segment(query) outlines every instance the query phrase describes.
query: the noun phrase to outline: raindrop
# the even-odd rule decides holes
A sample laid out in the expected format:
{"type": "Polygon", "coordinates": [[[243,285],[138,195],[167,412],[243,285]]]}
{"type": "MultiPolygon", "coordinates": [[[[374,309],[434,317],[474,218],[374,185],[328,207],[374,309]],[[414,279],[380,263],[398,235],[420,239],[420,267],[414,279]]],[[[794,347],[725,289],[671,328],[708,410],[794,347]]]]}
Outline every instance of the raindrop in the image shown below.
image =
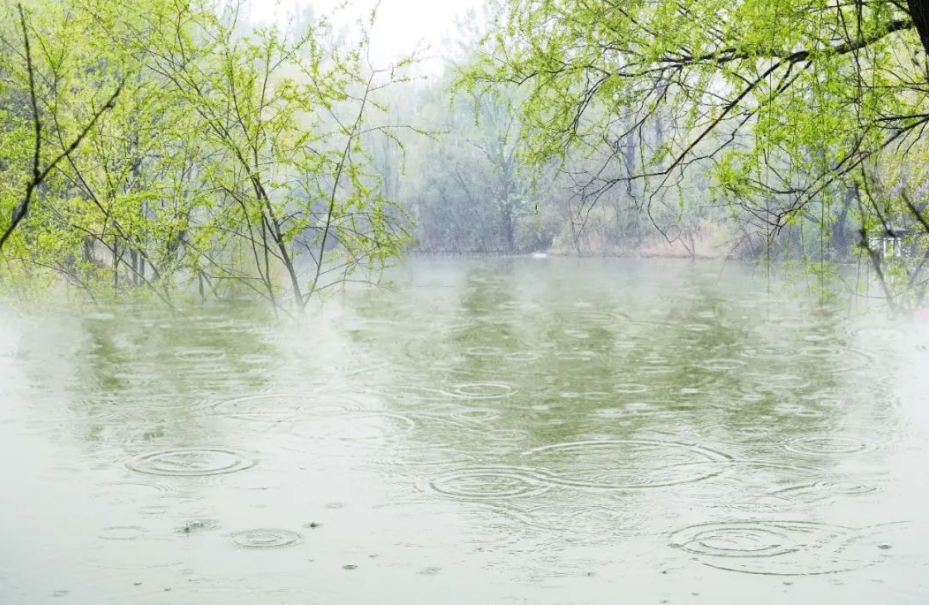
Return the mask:
{"type": "Polygon", "coordinates": [[[550,485],[531,470],[514,467],[478,467],[453,470],[429,481],[426,485],[427,490],[442,497],[471,501],[494,501],[506,499],[529,497],[543,493],[549,489],[550,485]]]}
{"type": "Polygon", "coordinates": [[[136,472],[152,475],[186,477],[206,476],[231,473],[247,469],[253,466],[256,462],[241,454],[230,450],[215,448],[180,448],[148,453],[137,456],[126,463],[127,468],[136,472]]]}
{"type": "Polygon", "coordinates": [[[700,364],[698,364],[698,367],[715,372],[726,372],[735,370],[746,366],[748,364],[742,360],[725,358],[721,358],[719,359],[712,359],[704,361],[700,364]]]}
{"type": "Polygon", "coordinates": [[[459,421],[469,424],[478,424],[493,420],[500,417],[500,412],[496,410],[488,408],[457,408],[450,412],[450,417],[459,421]]]}
{"type": "Polygon", "coordinates": [[[664,441],[624,440],[601,440],[565,443],[540,447],[525,452],[521,455],[546,472],[549,481],[555,484],[574,487],[621,490],[665,487],[704,480],[718,475],[726,470],[726,464],[707,465],[706,463],[728,463],[732,458],[721,452],[693,444],[664,441]]]}
{"type": "Polygon", "coordinates": [[[486,382],[475,382],[455,385],[449,395],[453,397],[468,399],[501,399],[510,397],[516,392],[513,388],[507,384],[486,382]]]}
{"type": "Polygon", "coordinates": [[[220,527],[219,521],[212,519],[194,519],[183,524],[178,530],[181,533],[189,534],[196,532],[213,530],[220,527]]]}
{"type": "Polygon", "coordinates": [[[232,542],[239,546],[256,549],[271,549],[289,547],[299,544],[302,540],[302,536],[298,533],[282,529],[272,529],[263,528],[248,530],[236,533],[231,536],[232,542]]]}
{"type": "Polygon", "coordinates": [[[815,435],[792,439],[782,446],[791,452],[814,456],[843,456],[863,453],[872,449],[868,443],[856,437],[837,435],[815,435]]]}
{"type": "Polygon", "coordinates": [[[851,549],[865,534],[852,528],[811,522],[791,521],[747,521],[700,524],[680,530],[672,535],[670,545],[695,556],[705,565],[724,570],[763,575],[815,575],[836,573],[853,570],[874,563],[851,549]]]}
{"type": "Polygon", "coordinates": [[[788,487],[772,492],[771,496],[782,497],[796,503],[810,503],[823,501],[838,497],[844,497],[871,494],[879,490],[875,487],[847,481],[836,481],[822,480],[788,487]]]}

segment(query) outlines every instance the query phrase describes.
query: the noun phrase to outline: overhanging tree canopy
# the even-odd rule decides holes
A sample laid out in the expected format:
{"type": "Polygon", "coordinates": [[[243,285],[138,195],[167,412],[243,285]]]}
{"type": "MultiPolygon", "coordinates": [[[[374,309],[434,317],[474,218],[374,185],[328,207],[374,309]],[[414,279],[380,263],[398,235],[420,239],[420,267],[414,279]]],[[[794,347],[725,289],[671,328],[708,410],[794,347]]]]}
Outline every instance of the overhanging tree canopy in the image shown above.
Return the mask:
{"type": "MultiPolygon", "coordinates": [[[[607,150],[603,167],[587,175],[586,190],[598,192],[628,181],[646,183],[642,204],[646,207],[693,170],[711,174],[714,194],[732,204],[771,235],[836,194],[859,185],[862,189],[861,221],[865,229],[888,228],[897,215],[929,233],[929,222],[920,208],[928,187],[922,167],[928,154],[923,134],[929,122],[929,8],[921,1],[873,0],[506,0],[486,38],[487,53],[464,74],[465,85],[486,89],[498,83],[516,83],[529,90],[522,108],[528,160],[535,164],[571,153],[607,150]],[[621,162],[627,140],[635,137],[643,160],[634,172],[610,169],[621,162]],[[661,141],[643,135],[643,129],[658,118],[672,125],[661,141]]],[[[917,274],[906,274],[907,281],[917,284],[917,274]]]]}

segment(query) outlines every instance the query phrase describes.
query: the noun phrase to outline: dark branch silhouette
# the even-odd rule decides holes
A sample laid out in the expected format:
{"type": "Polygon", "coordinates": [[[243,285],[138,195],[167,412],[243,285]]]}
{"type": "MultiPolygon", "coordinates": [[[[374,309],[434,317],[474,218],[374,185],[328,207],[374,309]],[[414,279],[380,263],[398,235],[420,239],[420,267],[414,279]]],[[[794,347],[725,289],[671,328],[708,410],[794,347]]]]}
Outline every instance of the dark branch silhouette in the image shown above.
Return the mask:
{"type": "Polygon", "coordinates": [[[29,80],[31,106],[35,135],[32,174],[22,201],[14,210],[10,223],[0,238],[0,251],[13,233],[28,214],[29,208],[35,196],[36,191],[46,179],[50,172],[64,159],[70,156],[78,147],[87,134],[92,130],[103,113],[115,106],[116,99],[122,91],[123,83],[120,83],[104,105],[94,113],[93,117],[67,147],[42,169],[41,164],[42,125],[39,113],[35,81],[35,69],[32,59],[30,42],[25,11],[21,3],[18,7],[24,40],[27,69],[29,80]]]}

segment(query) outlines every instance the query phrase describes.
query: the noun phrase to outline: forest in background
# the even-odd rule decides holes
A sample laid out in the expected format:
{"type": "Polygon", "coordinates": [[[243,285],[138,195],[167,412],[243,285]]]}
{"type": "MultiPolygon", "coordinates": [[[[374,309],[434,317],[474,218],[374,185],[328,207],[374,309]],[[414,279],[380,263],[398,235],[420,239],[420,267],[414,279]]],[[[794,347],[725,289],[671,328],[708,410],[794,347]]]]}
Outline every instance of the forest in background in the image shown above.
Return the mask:
{"type": "Polygon", "coordinates": [[[314,296],[345,283],[377,281],[381,271],[405,252],[440,254],[672,255],[786,263],[816,277],[821,290],[839,280],[842,263],[867,264],[879,290],[895,310],[920,307],[929,288],[929,181],[924,130],[929,121],[929,15],[920,2],[817,0],[632,0],[493,0],[458,29],[455,49],[443,73],[421,77],[416,56],[387,65],[371,56],[370,33],[377,25],[376,12],[350,27],[336,26],[332,17],[306,10],[283,25],[253,24],[243,17],[242,3],[198,0],[34,0],[18,3],[3,0],[0,33],[0,278],[10,291],[66,290],[97,301],[152,296],[172,306],[188,298],[258,297],[287,313],[301,314],[314,296]]]}

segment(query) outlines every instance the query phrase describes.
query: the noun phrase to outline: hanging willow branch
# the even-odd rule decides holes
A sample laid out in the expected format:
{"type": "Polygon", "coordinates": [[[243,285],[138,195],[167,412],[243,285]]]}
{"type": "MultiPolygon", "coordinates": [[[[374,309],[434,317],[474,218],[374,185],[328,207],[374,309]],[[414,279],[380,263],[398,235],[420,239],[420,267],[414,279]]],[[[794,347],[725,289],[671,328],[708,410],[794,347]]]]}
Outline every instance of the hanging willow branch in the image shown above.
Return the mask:
{"type": "Polygon", "coordinates": [[[0,250],[27,215],[36,191],[46,179],[49,174],[63,159],[67,158],[75,151],[86,136],[95,125],[104,112],[114,107],[116,100],[123,88],[122,81],[116,88],[103,107],[96,111],[91,119],[70,144],[42,169],[41,162],[42,125],[38,107],[38,102],[35,81],[35,69],[32,59],[30,42],[25,11],[20,3],[18,8],[25,46],[26,62],[29,81],[31,106],[35,136],[33,153],[32,174],[23,199],[13,212],[10,224],[0,237],[0,250]]]}

